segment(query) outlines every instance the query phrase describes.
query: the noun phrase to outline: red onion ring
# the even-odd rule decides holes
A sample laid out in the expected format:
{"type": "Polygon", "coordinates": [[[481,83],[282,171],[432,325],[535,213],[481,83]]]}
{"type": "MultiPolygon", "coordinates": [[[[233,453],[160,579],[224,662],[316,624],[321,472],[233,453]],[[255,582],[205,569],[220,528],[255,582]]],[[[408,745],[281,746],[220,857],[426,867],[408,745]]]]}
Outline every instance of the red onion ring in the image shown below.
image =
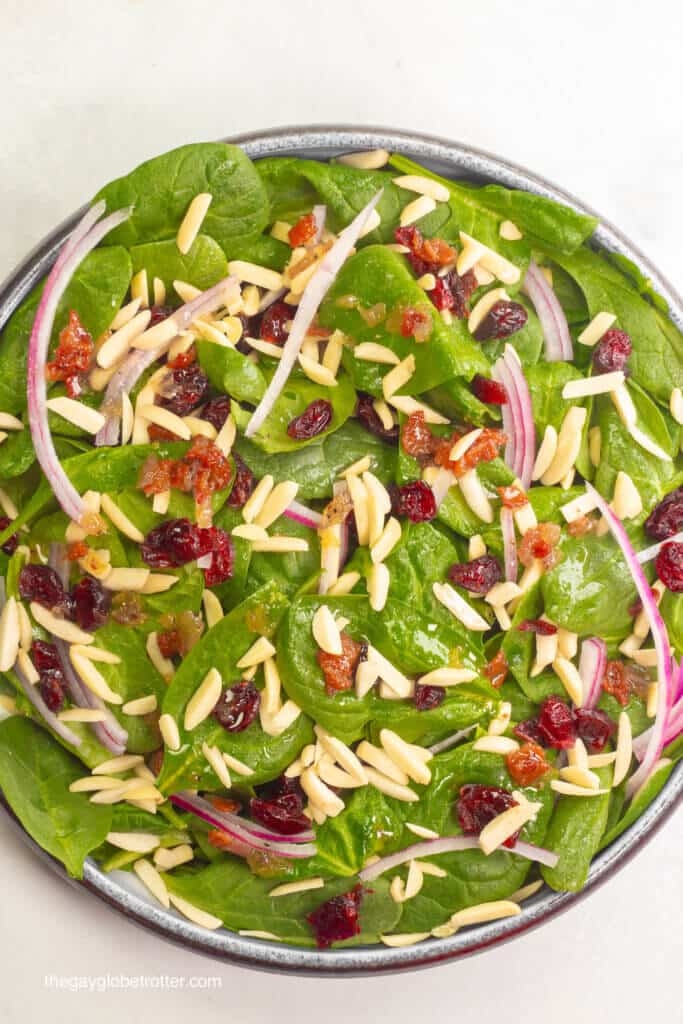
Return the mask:
{"type": "Polygon", "coordinates": [[[530,392],[518,357],[511,345],[507,344],[504,353],[492,367],[492,377],[505,387],[508,397],[508,402],[502,406],[503,425],[508,438],[508,443],[505,450],[505,461],[519,479],[525,491],[531,484],[531,477],[536,454],[536,434],[530,392]]]}
{"type": "Polygon", "coordinates": [[[98,205],[89,210],[76,228],[48,275],[34,320],[28,350],[27,379],[28,412],[32,438],[37,458],[58,502],[68,517],[75,522],[80,522],[86,511],[81,497],[69,480],[60,464],[49,429],[46,401],[47,393],[45,370],[51,335],[58,304],[79,265],[109,231],[125,221],[130,216],[131,208],[119,210],[94,225],[95,218],[101,215],[102,207],[98,205]]]}
{"type": "Polygon", "coordinates": [[[513,513],[510,508],[503,506],[500,511],[501,528],[503,539],[505,574],[505,579],[516,583],[518,571],[517,549],[513,513]]]}
{"type": "Polygon", "coordinates": [[[610,531],[620,548],[634,582],[650,627],[657,655],[658,697],[656,714],[650,738],[640,766],[627,782],[626,795],[630,799],[649,776],[663,749],[666,726],[673,699],[672,656],[666,628],[648,583],[643,573],[636,553],[621,522],[601,495],[590,483],[585,483],[586,491],[594,498],[596,506],[607,521],[610,531]]]}
{"type": "Polygon", "coordinates": [[[312,241],[314,245],[320,242],[321,240],[325,225],[326,219],[327,209],[326,205],[321,204],[314,206],[312,211],[316,227],[316,231],[312,241]]]}
{"type": "Polygon", "coordinates": [[[121,415],[121,401],[124,393],[129,394],[141,376],[162,354],[164,346],[154,350],[132,350],[122,365],[110,379],[100,408],[105,417],[105,423],[95,436],[94,442],[95,446],[112,446],[118,444],[121,415]]]}
{"type": "Polygon", "coordinates": [[[583,686],[583,708],[594,709],[599,699],[607,662],[607,648],[605,643],[601,638],[593,637],[582,641],[578,670],[583,686]]]}
{"type": "Polygon", "coordinates": [[[246,427],[245,436],[250,437],[257,432],[269,414],[284,387],[294,365],[309,327],[316,315],[319,307],[356,242],[370,214],[383,194],[381,189],[356,217],[340,234],[334,244],[326,254],[306,286],[296,312],[290,333],[282,350],[282,355],[277,368],[260,402],[246,427]]]}
{"type": "Polygon", "coordinates": [[[522,290],[530,299],[540,320],[543,334],[546,361],[573,361],[573,345],[565,313],[553,289],[538,266],[531,260],[522,285],[522,290]]]}
{"type": "Polygon", "coordinates": [[[38,687],[29,683],[19,667],[15,664],[13,671],[19,683],[24,694],[48,726],[66,743],[73,747],[78,748],[81,744],[81,738],[65,725],[47,706],[43,700],[38,687]]]}
{"type": "Polygon", "coordinates": [[[296,859],[301,859],[312,856],[316,853],[316,846],[307,839],[312,833],[303,833],[295,837],[279,837],[272,833],[259,832],[257,826],[236,816],[217,811],[209,802],[198,796],[188,793],[179,793],[168,797],[171,803],[194,814],[214,827],[227,833],[250,852],[256,850],[274,853],[281,856],[296,859]],[[261,837],[265,835],[273,835],[273,840],[261,837]]]}
{"type": "Polygon", "coordinates": [[[299,524],[310,528],[317,531],[321,526],[323,522],[323,518],[321,514],[296,501],[292,501],[288,507],[284,511],[284,516],[299,524]]]}

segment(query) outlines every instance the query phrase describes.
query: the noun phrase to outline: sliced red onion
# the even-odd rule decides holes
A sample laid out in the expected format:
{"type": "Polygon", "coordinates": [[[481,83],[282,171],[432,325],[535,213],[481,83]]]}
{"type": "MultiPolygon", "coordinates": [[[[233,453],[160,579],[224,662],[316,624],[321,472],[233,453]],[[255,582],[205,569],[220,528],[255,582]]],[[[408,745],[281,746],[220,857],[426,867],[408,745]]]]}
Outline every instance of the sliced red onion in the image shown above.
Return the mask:
{"type": "Polygon", "coordinates": [[[449,470],[441,467],[430,486],[435,499],[437,510],[439,509],[450,489],[457,481],[456,475],[449,470]]]}
{"type": "Polygon", "coordinates": [[[596,506],[607,521],[610,531],[620,548],[634,582],[651,631],[657,655],[658,696],[656,714],[651,736],[640,766],[627,782],[626,797],[631,798],[649,776],[663,749],[666,726],[673,699],[672,656],[666,628],[654,598],[649,584],[643,573],[635,551],[621,522],[605,500],[591,484],[586,483],[586,491],[594,498],[596,506]]]}
{"type": "Polygon", "coordinates": [[[334,244],[326,254],[306,286],[296,312],[290,333],[282,350],[282,355],[276,371],[271,380],[262,399],[253,414],[245,430],[245,435],[250,438],[257,432],[269,414],[286,383],[295,363],[307,332],[317,313],[319,307],[360,235],[367,220],[382,195],[381,189],[359,214],[341,233],[334,244]]]}
{"type": "MultiPolygon", "coordinates": [[[[464,836],[460,835],[427,840],[414,844],[398,852],[383,858],[360,871],[359,878],[364,882],[370,882],[386,872],[411,860],[448,853],[474,849],[480,849],[478,837],[474,836],[464,836]]],[[[512,849],[505,848],[502,852],[511,853],[553,867],[558,863],[559,856],[552,852],[525,842],[518,841],[512,849]]]]}
{"type": "Polygon", "coordinates": [[[573,361],[573,345],[565,313],[553,289],[538,266],[531,260],[521,288],[532,302],[540,321],[543,334],[546,361],[573,361]]]}
{"type": "Polygon", "coordinates": [[[326,219],[327,209],[326,205],[321,204],[313,207],[312,211],[316,227],[316,232],[312,240],[313,245],[320,242],[324,230],[326,219]]]}
{"type": "Polygon", "coordinates": [[[217,821],[227,824],[233,824],[241,830],[256,838],[264,840],[268,842],[300,844],[314,841],[316,835],[311,828],[287,837],[268,829],[260,824],[244,818],[231,812],[221,811],[214,807],[211,801],[188,792],[182,792],[173,796],[171,800],[191,800],[196,802],[197,806],[209,814],[217,821]]]}
{"type": "Polygon", "coordinates": [[[237,278],[231,275],[226,277],[188,302],[174,310],[169,319],[172,319],[177,328],[179,333],[186,329],[197,319],[216,310],[220,306],[229,304],[231,300],[236,298],[239,292],[239,283],[237,278]]]}
{"type": "Polygon", "coordinates": [[[113,446],[118,444],[121,415],[121,403],[123,394],[129,394],[146,369],[154,363],[162,355],[165,345],[153,350],[132,350],[122,365],[110,378],[100,410],[105,416],[105,423],[95,436],[94,442],[95,446],[113,446]]]}
{"type": "Polygon", "coordinates": [[[505,461],[519,479],[525,490],[530,487],[533,467],[536,455],[536,435],[531,398],[527,382],[518,357],[513,347],[507,343],[504,353],[492,367],[492,377],[505,387],[508,397],[507,403],[502,406],[503,425],[508,438],[505,453],[505,461]]]}
{"type": "MultiPolygon", "coordinates": [[[[683,697],[679,697],[673,705],[667,718],[663,741],[663,746],[670,745],[683,731],[683,697]]],[[[633,738],[633,751],[638,760],[642,761],[652,738],[653,726],[633,738]]],[[[679,681],[682,675],[679,671],[679,681]]]]}
{"type": "Polygon", "coordinates": [[[517,550],[513,512],[509,507],[502,506],[500,512],[501,527],[503,540],[505,575],[507,581],[517,582],[518,567],[517,550]]]}
{"type": "Polygon", "coordinates": [[[17,664],[13,670],[24,694],[48,726],[66,743],[76,748],[80,746],[82,740],[47,707],[40,693],[38,686],[30,684],[17,664]]]}
{"type": "MultiPolygon", "coordinates": [[[[128,734],[102,699],[92,692],[80,679],[71,662],[68,644],[64,640],[53,635],[52,639],[56,647],[65,681],[74,705],[81,708],[91,708],[104,712],[106,718],[99,722],[88,723],[99,742],[113,755],[118,756],[126,751],[128,738],[128,734]]],[[[48,563],[58,574],[65,588],[68,586],[69,566],[64,545],[51,544],[49,554],[48,563]]]]}
{"type": "Polygon", "coordinates": [[[466,728],[460,730],[433,745],[429,748],[432,754],[436,755],[455,746],[472,733],[477,728],[476,723],[466,728]]]}
{"type": "MultiPolygon", "coordinates": [[[[194,814],[214,827],[229,834],[240,845],[240,849],[246,849],[250,852],[257,850],[276,854],[283,857],[301,859],[312,856],[316,853],[316,847],[314,843],[306,841],[311,833],[304,833],[294,837],[275,836],[275,834],[252,831],[255,827],[253,823],[245,821],[235,815],[227,814],[217,811],[209,802],[198,796],[186,792],[172,795],[169,799],[175,805],[194,814]],[[261,838],[265,834],[274,836],[272,840],[261,838]]],[[[233,852],[244,856],[236,848],[233,852]]]]}
{"type": "Polygon", "coordinates": [[[323,522],[323,518],[321,514],[296,501],[292,501],[283,514],[288,518],[302,525],[310,528],[316,530],[320,528],[323,522]]]}
{"type": "Polygon", "coordinates": [[[94,249],[106,234],[130,217],[131,208],[119,210],[98,223],[94,223],[97,216],[101,216],[102,206],[98,204],[85,215],[76,228],[51,270],[44,287],[34,320],[28,348],[27,379],[28,412],[32,438],[37,458],[59,504],[70,519],[79,523],[86,510],[81,497],[69,480],[61,466],[49,431],[46,401],[47,393],[45,370],[51,335],[58,304],[78,267],[88,253],[94,249]]]}
{"type": "Polygon", "coordinates": [[[583,708],[594,709],[600,697],[602,683],[605,673],[607,661],[607,648],[605,643],[601,638],[593,637],[583,641],[582,643],[578,669],[583,688],[583,708]]]}
{"type": "Polygon", "coordinates": [[[683,542],[683,530],[670,537],[647,548],[637,553],[637,558],[640,564],[644,564],[656,558],[664,545],[670,543],[679,543],[683,542]]]}

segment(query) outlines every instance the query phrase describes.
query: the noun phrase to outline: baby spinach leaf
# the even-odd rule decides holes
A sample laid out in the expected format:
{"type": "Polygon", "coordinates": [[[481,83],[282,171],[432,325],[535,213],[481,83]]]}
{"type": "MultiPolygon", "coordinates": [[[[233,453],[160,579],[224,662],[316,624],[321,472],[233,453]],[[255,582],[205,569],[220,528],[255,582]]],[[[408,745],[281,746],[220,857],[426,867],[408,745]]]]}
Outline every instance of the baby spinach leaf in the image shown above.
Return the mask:
{"type": "Polygon", "coordinates": [[[252,438],[252,442],[269,454],[276,454],[295,451],[312,444],[318,444],[340,427],[354,411],[356,403],[356,391],[350,378],[345,374],[340,373],[337,378],[337,387],[325,389],[324,397],[332,405],[332,419],[328,428],[309,440],[298,440],[288,436],[287,429],[292,420],[303,413],[311,403],[321,397],[321,389],[319,385],[303,377],[290,377],[264,422],[252,438]]]}
{"type": "Polygon", "coordinates": [[[0,785],[10,806],[28,833],[42,848],[62,862],[72,876],[81,878],[85,857],[103,842],[111,827],[111,807],[90,803],[87,793],[69,793],[69,785],[84,774],[80,763],[58,745],[50,735],[26,718],[14,716],[0,723],[0,785]]]}
{"type": "Polygon", "coordinates": [[[610,538],[589,535],[580,538],[564,537],[559,544],[563,560],[542,578],[541,585],[546,614],[550,620],[567,629],[582,635],[598,635],[611,644],[625,637],[633,625],[628,610],[636,599],[635,587],[626,567],[620,550],[610,538]]]}
{"type": "Polygon", "coordinates": [[[484,343],[482,347],[491,364],[503,353],[506,344],[510,344],[518,354],[523,367],[529,367],[537,364],[543,351],[544,342],[542,327],[533,307],[530,302],[517,295],[515,301],[520,302],[526,310],[528,319],[525,325],[508,338],[484,343]]]}
{"type": "Polygon", "coordinates": [[[670,641],[679,657],[683,654],[683,599],[680,594],[675,594],[667,589],[664,593],[660,606],[660,611],[665,623],[670,641]]]}
{"type": "Polygon", "coordinates": [[[287,536],[307,540],[308,550],[304,552],[272,553],[264,552],[253,552],[250,561],[246,589],[247,593],[251,593],[272,580],[282,592],[293,596],[295,591],[320,570],[320,545],[316,531],[282,516],[270,528],[271,535],[287,536]]]}
{"type": "Polygon", "coordinates": [[[35,453],[33,447],[31,435],[28,425],[24,425],[24,430],[12,432],[0,446],[0,478],[4,481],[21,475],[29,469],[35,460],[35,453]]]}
{"type": "Polygon", "coordinates": [[[234,249],[260,234],[267,224],[269,215],[266,191],[256,170],[246,154],[238,147],[218,142],[185,145],[145,162],[128,174],[113,181],[100,190],[94,200],[105,199],[109,211],[133,205],[131,217],[107,236],[107,243],[128,246],[174,238],[191,201],[198,193],[211,193],[212,202],[202,224],[202,232],[215,240],[230,259],[234,249]]]}
{"type": "Polygon", "coordinates": [[[598,253],[586,248],[580,250],[569,256],[558,256],[557,261],[576,281],[585,295],[591,318],[601,311],[613,312],[617,317],[617,326],[630,334],[634,351],[628,360],[633,379],[655,398],[667,404],[672,388],[683,385],[683,335],[670,321],[654,308],[651,304],[618,269],[609,263],[598,253]]]}
{"type": "MultiPolygon", "coordinates": [[[[411,353],[415,356],[416,370],[407,387],[408,394],[419,394],[457,376],[469,379],[476,373],[488,373],[488,363],[479,346],[472,338],[464,320],[455,320],[452,325],[446,325],[436,310],[427,300],[404,259],[386,247],[373,245],[361,250],[347,260],[320,308],[319,319],[324,326],[341,330],[357,342],[377,342],[388,347],[402,359],[411,353]],[[400,306],[418,307],[431,315],[433,323],[432,332],[427,342],[419,344],[387,326],[388,320],[374,326],[367,324],[357,309],[342,308],[338,304],[339,299],[349,294],[358,298],[362,307],[369,308],[378,303],[384,303],[388,313],[400,306]]],[[[344,356],[344,364],[359,389],[381,394],[381,377],[390,367],[385,366],[378,370],[378,364],[355,360],[351,349],[344,356]]]]}
{"type": "Polygon", "coordinates": [[[582,377],[580,371],[570,363],[560,362],[541,362],[526,369],[525,374],[530,392],[538,440],[541,441],[547,425],[553,425],[558,431],[567,412],[572,405],[584,404],[575,400],[562,399],[563,386],[569,381],[582,377]]]}
{"type": "Polygon", "coordinates": [[[134,273],[144,269],[150,284],[156,276],[164,282],[168,301],[175,306],[179,301],[173,289],[173,282],[177,280],[189,283],[201,290],[207,289],[227,276],[227,261],[224,253],[219,244],[212,238],[204,234],[199,234],[186,254],[181,253],[174,238],[132,246],[130,253],[134,273]]]}
{"type": "Polygon", "coordinates": [[[672,762],[661,766],[655,770],[640,790],[636,794],[624,813],[613,826],[606,829],[597,850],[601,850],[608,846],[625,831],[634,824],[663,788],[675,766],[672,762]]]}
{"type": "Polygon", "coordinates": [[[450,419],[460,419],[473,425],[484,425],[489,421],[493,420],[497,421],[501,419],[499,409],[495,406],[487,405],[475,397],[468,384],[461,378],[455,377],[424,393],[425,402],[450,419]]]}
{"type": "MultiPolygon", "coordinates": [[[[88,255],[77,269],[58,306],[55,317],[52,338],[53,344],[68,321],[70,309],[77,312],[84,326],[96,340],[109,326],[127,293],[132,271],[130,258],[126,250],[117,245],[103,250],[96,250],[88,255]]],[[[35,315],[43,288],[42,283],[28,295],[10,318],[0,338],[0,408],[5,412],[20,413],[26,406],[26,364],[28,344],[35,315]]]]}
{"type": "Polygon", "coordinates": [[[277,776],[291,763],[312,735],[311,725],[305,715],[300,715],[285,733],[277,737],[266,736],[257,720],[241,733],[229,733],[211,716],[188,734],[183,724],[186,705],[210,669],[214,667],[220,672],[225,687],[229,686],[242,677],[236,664],[259,635],[273,635],[287,607],[287,598],[274,583],[269,583],[245,600],[209,630],[183,660],[167,690],[162,711],[173,716],[179,727],[182,746],[176,753],[166,749],[163,767],[158,783],[162,792],[171,793],[186,788],[216,789],[221,787],[202,752],[202,743],[215,745],[246,763],[255,773],[249,777],[250,783],[257,784],[277,776]]]}
{"type": "MultiPolygon", "coordinates": [[[[554,868],[542,867],[541,872],[546,883],[556,891],[578,891],[585,883],[593,856],[598,851],[607,820],[610,798],[609,792],[597,796],[587,797],[563,796],[557,801],[543,846],[559,855],[559,861],[554,868]]],[[[612,767],[597,770],[603,787],[608,786],[612,773],[612,767]]]]}

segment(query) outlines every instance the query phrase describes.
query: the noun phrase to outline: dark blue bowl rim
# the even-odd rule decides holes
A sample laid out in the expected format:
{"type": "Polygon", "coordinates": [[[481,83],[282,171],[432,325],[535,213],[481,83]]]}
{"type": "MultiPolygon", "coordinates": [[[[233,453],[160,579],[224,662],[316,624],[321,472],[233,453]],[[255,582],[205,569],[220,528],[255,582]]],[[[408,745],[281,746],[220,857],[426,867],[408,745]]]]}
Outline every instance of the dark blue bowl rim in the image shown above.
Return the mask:
{"type": "MultiPolygon", "coordinates": [[[[39,847],[24,830],[0,793],[0,805],[28,847],[62,879],[95,895],[134,922],[185,949],[229,963],[273,972],[335,977],[377,974],[429,967],[485,950],[537,927],[578,903],[630,860],[660,828],[683,799],[683,762],[677,765],[663,789],[637,822],[594,859],[585,887],[578,893],[557,893],[545,888],[525,903],[521,916],[470,928],[448,939],[431,939],[422,944],[396,949],[380,946],[358,947],[321,951],[251,939],[223,929],[211,933],[154,905],[123,887],[115,877],[104,874],[91,858],[86,861],[83,880],[70,879],[62,865],[39,847]]],[[[380,127],[361,127],[342,125],[314,125],[277,128],[231,137],[227,141],[241,145],[253,159],[274,155],[301,155],[322,160],[349,151],[380,148],[401,152],[449,176],[502,184],[558,199],[582,213],[595,215],[594,211],[568,193],[522,167],[465,144],[431,136],[380,127]]],[[[33,286],[46,275],[61,244],[80,214],[78,210],[41,241],[0,287],[0,330],[33,286]]],[[[622,233],[601,218],[593,239],[597,247],[626,256],[633,261],[669,306],[669,316],[679,327],[683,327],[683,301],[662,274],[622,233]]]]}

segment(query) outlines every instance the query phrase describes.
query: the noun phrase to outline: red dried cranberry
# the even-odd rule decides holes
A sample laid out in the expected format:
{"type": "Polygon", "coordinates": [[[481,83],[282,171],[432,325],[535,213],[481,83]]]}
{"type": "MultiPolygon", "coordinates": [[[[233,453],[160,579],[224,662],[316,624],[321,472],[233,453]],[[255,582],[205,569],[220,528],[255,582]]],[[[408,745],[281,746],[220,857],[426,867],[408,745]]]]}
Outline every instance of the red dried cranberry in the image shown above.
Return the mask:
{"type": "Polygon", "coordinates": [[[213,554],[211,565],[203,570],[206,587],[213,587],[232,577],[234,558],[234,547],[230,535],[219,527],[212,527],[202,532],[210,534],[213,554]]]}
{"type": "Polygon", "coordinates": [[[232,452],[235,465],[235,471],[234,482],[227,503],[229,507],[238,509],[243,507],[253,491],[255,486],[255,478],[253,473],[239,455],[235,452],[232,452]]]}
{"type": "Polygon", "coordinates": [[[529,632],[545,636],[553,635],[557,633],[557,626],[551,623],[541,619],[531,620],[533,619],[526,619],[517,626],[518,631],[529,632]]]}
{"type": "Polygon", "coordinates": [[[542,746],[547,745],[546,741],[539,728],[538,719],[528,719],[520,722],[513,728],[513,734],[518,738],[542,746]]]}
{"type": "Polygon", "coordinates": [[[503,572],[499,560],[490,554],[485,554],[464,564],[453,564],[448,571],[448,578],[457,585],[475,594],[486,594],[491,588],[503,578],[503,572]]]}
{"type": "Polygon", "coordinates": [[[348,893],[331,898],[321,905],[306,918],[313,930],[318,948],[327,948],[334,942],[346,940],[360,934],[359,911],[363,893],[360,884],[348,893]]]}
{"type": "Polygon", "coordinates": [[[596,375],[614,371],[625,370],[627,361],[632,352],[632,345],[630,337],[626,332],[618,329],[611,329],[604,334],[593,351],[592,360],[596,375]]]}
{"type": "Polygon", "coordinates": [[[598,753],[603,750],[607,742],[616,732],[616,725],[613,721],[604,711],[597,709],[577,708],[574,713],[574,717],[579,738],[583,741],[590,754],[598,753]]]}
{"type": "Polygon", "coordinates": [[[64,679],[61,671],[51,671],[41,675],[39,686],[41,695],[49,710],[54,713],[60,711],[63,706],[65,698],[64,679]]]}
{"type": "Polygon", "coordinates": [[[300,415],[292,419],[287,427],[287,433],[290,438],[297,440],[308,440],[324,432],[329,426],[332,420],[333,412],[332,404],[324,399],[317,399],[310,403],[300,415]]]}
{"type": "Polygon", "coordinates": [[[292,835],[303,832],[310,828],[310,821],[303,813],[303,801],[298,792],[291,792],[281,794],[269,800],[258,797],[252,798],[250,802],[250,811],[253,818],[267,828],[284,835],[292,835]]]}
{"type": "MultiPolygon", "coordinates": [[[[18,538],[16,534],[12,534],[1,546],[0,550],[7,555],[10,556],[14,553],[18,545],[18,538]]],[[[0,519],[0,533],[4,532],[11,523],[10,517],[2,516],[0,519]]]]}
{"type": "MultiPolygon", "coordinates": [[[[266,801],[272,801],[283,795],[297,794],[303,806],[306,800],[306,796],[298,778],[290,778],[283,774],[276,778],[257,787],[256,792],[257,797],[266,801]]],[[[310,820],[308,826],[310,828],[310,820]]]]}
{"type": "Polygon", "coordinates": [[[65,591],[59,576],[54,569],[44,565],[31,564],[22,568],[19,577],[19,592],[22,599],[28,601],[35,601],[49,610],[57,609],[67,615],[71,611],[69,598],[65,591]]]}
{"type": "Polygon", "coordinates": [[[148,533],[141,547],[142,559],[153,568],[169,568],[182,566],[212,551],[212,539],[209,531],[200,529],[185,518],[167,520],[148,533]]]}
{"type": "Polygon", "coordinates": [[[656,571],[659,578],[669,590],[675,593],[683,592],[683,544],[679,542],[668,542],[663,545],[658,554],[655,563],[656,571]]]}
{"type": "Polygon", "coordinates": [[[150,307],[150,319],[148,325],[148,329],[168,318],[173,312],[172,307],[164,305],[158,304],[150,307]]]}
{"type": "Polygon", "coordinates": [[[230,688],[223,691],[213,711],[213,715],[223,728],[232,733],[243,732],[252,724],[258,714],[260,703],[260,694],[251,680],[245,680],[236,683],[230,688]]]}
{"type": "Polygon", "coordinates": [[[209,401],[201,413],[200,418],[207,421],[212,424],[217,431],[220,431],[229,416],[231,408],[231,398],[227,395],[221,395],[209,401]]]}
{"type": "Polygon", "coordinates": [[[508,338],[526,325],[528,317],[525,307],[519,303],[511,301],[501,300],[496,302],[484,319],[474,332],[474,337],[479,341],[495,340],[508,338]]]}
{"type": "Polygon", "coordinates": [[[171,371],[170,380],[164,383],[161,394],[157,396],[157,404],[181,417],[188,414],[205,400],[209,387],[208,378],[196,362],[189,365],[177,368],[171,371]]]}
{"type": "Polygon", "coordinates": [[[107,619],[111,602],[110,592],[105,589],[99,581],[90,575],[85,575],[71,590],[75,618],[79,626],[84,630],[92,632],[104,624],[107,619]]]}
{"type": "Polygon", "coordinates": [[[437,276],[435,287],[428,293],[430,298],[439,311],[448,310],[458,319],[464,319],[468,314],[468,302],[477,285],[475,274],[469,271],[461,277],[454,268],[443,276],[437,276]]]}
{"type": "MultiPolygon", "coordinates": [[[[517,804],[512,794],[503,789],[479,784],[465,784],[460,790],[458,799],[455,806],[458,821],[465,835],[479,835],[485,826],[497,816],[517,804]]],[[[503,844],[508,847],[513,847],[519,834],[517,831],[503,844]]]]}
{"type": "Polygon", "coordinates": [[[394,444],[398,441],[399,429],[398,423],[388,429],[383,424],[373,406],[374,399],[369,395],[359,391],[356,412],[356,416],[366,430],[387,443],[394,444]]]}
{"type": "Polygon", "coordinates": [[[414,704],[417,711],[424,711],[434,709],[442,704],[446,696],[445,688],[435,685],[422,684],[416,683],[414,695],[414,704]]]}
{"type": "Polygon", "coordinates": [[[416,480],[401,486],[393,485],[390,489],[392,511],[394,515],[407,518],[412,522],[417,523],[431,520],[437,515],[437,508],[434,493],[427,483],[421,480],[416,480]]]}
{"type": "Polygon", "coordinates": [[[45,671],[61,671],[62,667],[57,650],[56,645],[37,639],[33,641],[30,652],[32,661],[38,673],[42,675],[45,671]]]}
{"type": "Polygon", "coordinates": [[[538,717],[538,729],[546,744],[559,749],[568,749],[574,746],[576,739],[576,727],[572,710],[560,697],[552,695],[545,699],[541,705],[538,717]]]}
{"type": "Polygon", "coordinates": [[[677,533],[683,528],[683,485],[666,495],[662,501],[657,505],[645,521],[644,527],[647,534],[655,540],[660,541],[665,540],[677,533]]]}
{"type": "Polygon", "coordinates": [[[296,309],[284,302],[275,302],[264,312],[260,326],[260,338],[272,344],[283,346],[288,336],[286,325],[295,317],[296,309]]]}
{"type": "Polygon", "coordinates": [[[504,386],[497,382],[477,374],[470,383],[471,390],[475,397],[485,404],[493,404],[500,405],[507,404],[507,394],[504,386]]]}

